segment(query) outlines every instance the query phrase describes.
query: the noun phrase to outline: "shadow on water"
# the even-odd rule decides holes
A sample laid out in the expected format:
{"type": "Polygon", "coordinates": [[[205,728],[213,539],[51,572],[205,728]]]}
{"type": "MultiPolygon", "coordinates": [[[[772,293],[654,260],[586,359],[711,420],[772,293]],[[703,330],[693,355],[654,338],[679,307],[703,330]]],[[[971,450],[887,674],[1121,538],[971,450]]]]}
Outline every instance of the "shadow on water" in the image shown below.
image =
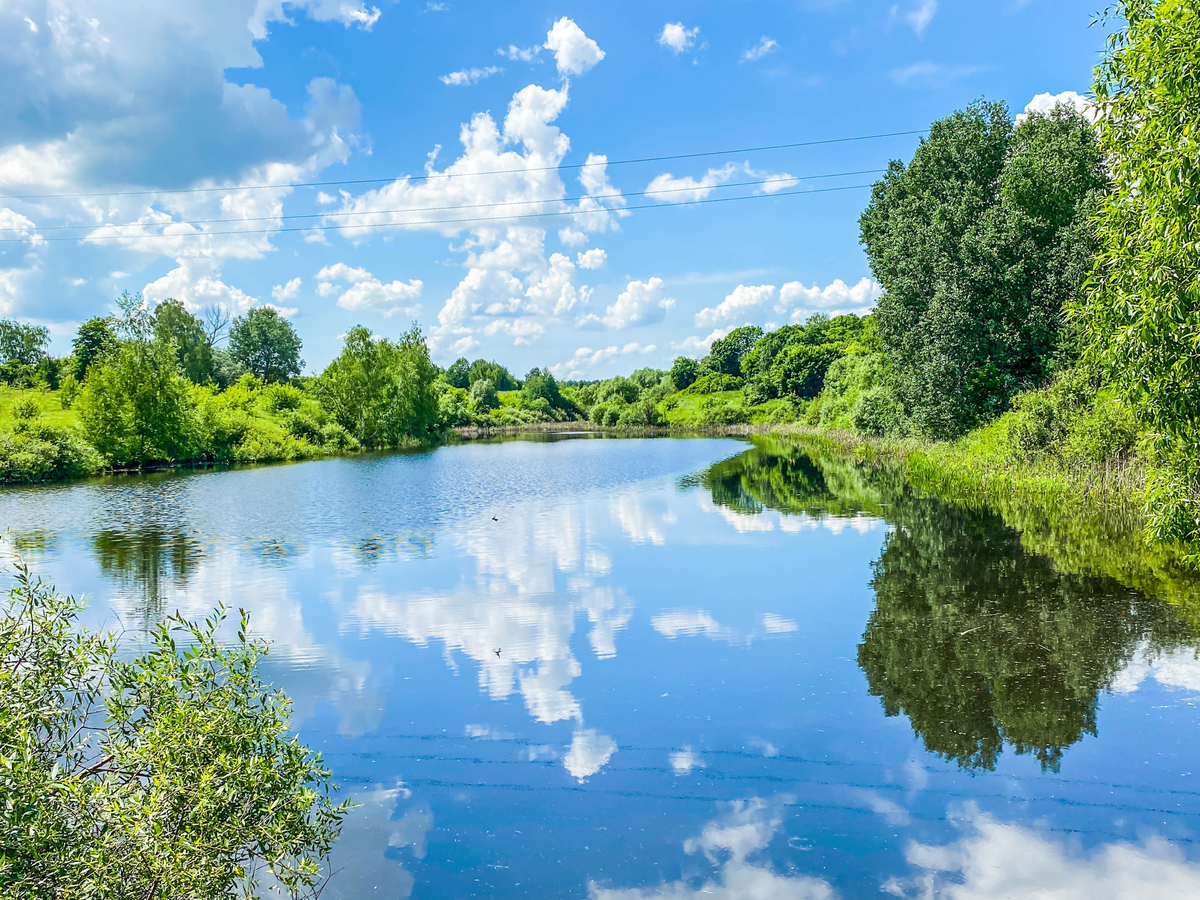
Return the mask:
{"type": "Polygon", "coordinates": [[[1190,643],[1193,631],[1170,604],[1144,596],[1103,575],[1062,571],[1050,559],[1024,550],[1019,533],[994,513],[958,508],[915,491],[896,472],[809,453],[786,442],[764,438],[743,454],[713,466],[693,481],[709,490],[715,503],[740,512],[776,511],[817,517],[868,514],[883,517],[892,527],[872,574],[876,602],[857,652],[871,694],[880,698],[887,716],[905,715],[928,749],[968,770],[993,770],[1004,747],[1036,756],[1044,770],[1057,771],[1067,748],[1096,731],[1098,697],[1138,652],[1154,656],[1190,643]]]}

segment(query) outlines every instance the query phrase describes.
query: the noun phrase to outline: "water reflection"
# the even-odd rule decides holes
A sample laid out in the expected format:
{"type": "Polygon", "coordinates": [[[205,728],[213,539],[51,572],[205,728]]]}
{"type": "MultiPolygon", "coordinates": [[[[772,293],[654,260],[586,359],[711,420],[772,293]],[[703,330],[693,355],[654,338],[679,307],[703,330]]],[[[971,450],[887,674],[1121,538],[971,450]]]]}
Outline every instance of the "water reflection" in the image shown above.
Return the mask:
{"type": "MultiPolygon", "coordinates": [[[[915,493],[894,473],[869,469],[838,458],[815,458],[786,443],[764,440],[755,449],[712,467],[698,480],[711,491],[712,502],[744,514],[766,509],[816,516],[877,512],[892,526],[872,579],[877,602],[857,652],[870,692],[881,699],[887,716],[906,715],[927,749],[968,769],[993,769],[1006,743],[1019,754],[1031,753],[1045,770],[1058,771],[1065,750],[1086,735],[1095,735],[1099,694],[1119,683],[1119,676],[1135,660],[1154,659],[1191,637],[1189,630],[1166,604],[1140,596],[1107,577],[1061,573],[1048,559],[1024,551],[1017,533],[994,514],[961,510],[915,493]]],[[[697,633],[726,638],[719,624],[700,614],[678,614],[655,624],[664,633],[697,633]]]]}
{"type": "Polygon", "coordinates": [[[145,529],[99,530],[92,537],[92,550],[100,570],[112,580],[132,602],[132,611],[144,631],[162,619],[164,603],[171,588],[183,589],[200,566],[204,554],[203,545],[194,535],[181,531],[167,531],[152,527],[145,529]]]}

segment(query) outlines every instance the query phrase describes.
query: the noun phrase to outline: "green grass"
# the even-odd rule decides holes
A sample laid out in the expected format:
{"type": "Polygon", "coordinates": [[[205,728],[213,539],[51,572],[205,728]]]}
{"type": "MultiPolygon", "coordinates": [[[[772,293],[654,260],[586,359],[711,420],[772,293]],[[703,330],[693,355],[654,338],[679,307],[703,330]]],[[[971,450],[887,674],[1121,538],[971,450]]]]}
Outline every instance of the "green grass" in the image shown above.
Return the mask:
{"type": "Polygon", "coordinates": [[[742,390],[734,390],[702,395],[681,393],[671,395],[659,404],[659,410],[664,414],[667,425],[679,427],[697,427],[709,424],[705,415],[705,411],[715,405],[732,405],[741,406],[745,403],[742,390]]]}
{"type": "Polygon", "coordinates": [[[21,389],[0,385],[0,430],[11,430],[16,421],[12,413],[13,406],[20,400],[32,399],[39,404],[42,411],[37,421],[61,427],[77,425],[78,418],[73,410],[62,408],[58,392],[35,389],[21,389]]]}

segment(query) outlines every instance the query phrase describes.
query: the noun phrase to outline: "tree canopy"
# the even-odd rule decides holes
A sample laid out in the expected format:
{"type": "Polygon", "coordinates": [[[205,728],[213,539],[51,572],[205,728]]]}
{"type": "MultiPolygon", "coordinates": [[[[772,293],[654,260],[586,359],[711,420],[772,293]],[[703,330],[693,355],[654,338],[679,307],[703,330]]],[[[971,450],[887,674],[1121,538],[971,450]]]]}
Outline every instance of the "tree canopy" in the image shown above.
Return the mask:
{"type": "Polygon", "coordinates": [[[203,324],[177,300],[166,300],[158,305],[154,314],[153,326],[155,339],[172,346],[182,373],[194,383],[203,384],[212,379],[214,372],[214,359],[213,350],[203,324]]]}
{"type": "Polygon", "coordinates": [[[1006,105],[979,102],[933,124],[908,165],[894,161],[873,190],[871,202],[860,221],[861,235],[875,275],[886,291],[874,313],[883,350],[889,357],[898,395],[920,431],[936,437],[955,437],[1004,411],[1016,392],[1043,385],[1060,365],[1070,361],[1071,343],[1063,328],[1064,307],[1078,299],[1097,247],[1091,219],[1107,183],[1099,140],[1086,118],[1062,106],[1045,116],[1034,113],[1015,130],[1006,105]]]}
{"type": "Polygon", "coordinates": [[[280,382],[299,375],[303,365],[300,355],[302,342],[294,327],[273,308],[264,306],[251,309],[245,315],[235,318],[229,333],[229,354],[250,373],[265,382],[280,382]]]}

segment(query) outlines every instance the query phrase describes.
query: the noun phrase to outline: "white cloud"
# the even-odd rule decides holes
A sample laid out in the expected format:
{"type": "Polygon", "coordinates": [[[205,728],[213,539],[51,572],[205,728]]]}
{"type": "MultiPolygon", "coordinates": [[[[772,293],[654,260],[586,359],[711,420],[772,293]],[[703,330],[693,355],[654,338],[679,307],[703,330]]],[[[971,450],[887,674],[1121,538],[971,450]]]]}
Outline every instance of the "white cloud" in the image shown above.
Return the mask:
{"type": "Polygon", "coordinates": [[[769,613],[763,615],[762,620],[763,627],[766,632],[770,634],[779,634],[794,633],[799,631],[798,623],[793,620],[775,614],[769,613]]]}
{"type": "Polygon", "coordinates": [[[34,222],[22,214],[8,208],[0,208],[0,239],[10,240],[21,239],[29,241],[32,245],[40,245],[45,243],[44,239],[38,232],[34,222]]]}
{"type": "Polygon", "coordinates": [[[1111,689],[1114,693],[1123,694],[1131,693],[1139,689],[1147,678],[1151,678],[1164,687],[1200,694],[1200,658],[1194,650],[1182,649],[1156,654],[1146,645],[1142,645],[1136,657],[1114,680],[1111,689]]]}
{"type": "Polygon", "coordinates": [[[607,260],[607,256],[606,251],[600,248],[594,248],[587,251],[578,253],[576,262],[579,268],[590,270],[595,270],[603,267],[607,260]]]}
{"type": "Polygon", "coordinates": [[[699,33],[699,27],[687,28],[680,22],[665,24],[657,40],[659,44],[669,49],[677,55],[691,49],[695,44],[696,37],[699,33]]]}
{"type": "Polygon", "coordinates": [[[563,378],[575,378],[602,363],[624,355],[644,355],[656,352],[657,346],[652,344],[644,346],[636,342],[631,342],[621,346],[614,345],[597,350],[585,347],[578,348],[571,360],[551,366],[551,370],[555,376],[563,378]]]}
{"type": "Polygon", "coordinates": [[[599,771],[606,765],[618,748],[612,738],[593,729],[575,731],[569,749],[563,759],[564,766],[573,777],[582,782],[599,771]]]}
{"type": "Polygon", "coordinates": [[[296,276],[285,284],[275,285],[272,291],[272,298],[276,301],[282,303],[295,299],[298,295],[302,284],[302,279],[296,276]]]}
{"type": "Polygon", "coordinates": [[[756,45],[744,52],[739,60],[739,63],[753,62],[760,60],[768,55],[778,51],[779,45],[777,41],[764,35],[756,45]]]}
{"type": "Polygon", "coordinates": [[[703,328],[711,327],[720,323],[741,319],[751,312],[756,311],[772,302],[776,293],[776,287],[772,285],[762,285],[756,286],[738,285],[718,306],[701,310],[695,317],[695,326],[703,328]]]}
{"type": "Polygon", "coordinates": [[[502,68],[495,66],[490,66],[482,68],[473,68],[456,71],[439,77],[440,82],[449,86],[468,86],[503,72],[502,68]]]}
{"type": "Polygon", "coordinates": [[[1089,99],[1073,91],[1065,91],[1058,94],[1045,93],[1036,95],[1025,107],[1024,112],[1015,116],[1015,123],[1018,127],[1025,122],[1033,112],[1047,115],[1053,111],[1056,106],[1063,105],[1071,108],[1085,117],[1094,124],[1099,116],[1099,110],[1089,99]]]}
{"type": "Polygon", "coordinates": [[[364,311],[377,312],[388,318],[399,314],[414,315],[420,307],[411,303],[422,295],[423,282],[415,279],[406,284],[397,280],[385,284],[363,268],[351,267],[342,262],[322,268],[316,276],[319,283],[317,293],[324,297],[331,296],[339,290],[333,282],[344,282],[350,285],[338,298],[337,307],[356,312],[364,311]]]}
{"type": "Polygon", "coordinates": [[[983,66],[949,66],[927,61],[922,61],[908,66],[895,69],[891,72],[890,76],[894,82],[903,87],[930,88],[940,88],[983,71],[983,66]]]}
{"type": "MultiPolygon", "coordinates": [[[[238,312],[244,312],[258,304],[259,300],[236,287],[227,284],[218,277],[215,267],[211,262],[201,259],[181,259],[177,267],[160,278],[146,285],[142,292],[145,298],[152,302],[160,302],[167,299],[177,299],[194,312],[213,303],[238,312]]],[[[297,310],[287,309],[288,314],[294,314],[297,310]]]]}
{"type": "Polygon", "coordinates": [[[702,356],[707,354],[710,350],[713,342],[724,337],[733,330],[729,328],[716,328],[706,336],[690,336],[678,342],[671,342],[672,349],[686,356],[702,356]]]}
{"type": "Polygon", "coordinates": [[[661,278],[653,277],[646,282],[632,281],[627,284],[626,290],[619,295],[615,303],[607,308],[603,321],[606,326],[617,329],[633,326],[653,324],[663,321],[667,310],[674,306],[675,300],[665,295],[665,286],[661,278]]]}
{"type": "Polygon", "coordinates": [[[818,311],[836,314],[852,312],[863,315],[874,306],[883,293],[882,285],[873,279],[865,277],[851,287],[839,278],[822,289],[818,286],[806,287],[800,282],[787,282],[780,290],[780,303],[775,310],[781,314],[790,311],[792,322],[800,321],[810,313],[818,311]]]}
{"type": "Polygon", "coordinates": [[[1178,847],[1159,837],[1150,837],[1143,843],[1117,842],[1101,844],[1086,852],[1071,842],[1050,840],[1032,828],[999,821],[969,805],[956,823],[965,833],[960,840],[943,846],[910,842],[904,854],[909,863],[922,872],[911,879],[892,879],[883,888],[900,897],[938,897],[947,900],[1006,900],[1017,897],[1036,897],[1040,900],[1141,900],[1146,897],[1179,898],[1200,896],[1200,865],[1188,861],[1178,847]]]}
{"type": "Polygon", "coordinates": [[[522,62],[529,63],[537,60],[543,48],[535,45],[530,47],[522,48],[511,44],[506,48],[498,48],[497,53],[505,58],[515,62],[522,62]]]}
{"type": "Polygon", "coordinates": [[[584,74],[604,59],[605,53],[594,40],[588,38],[581,28],[570,18],[562,17],[552,27],[543,46],[553,52],[559,73],[565,76],[584,74]]]}
{"type": "Polygon", "coordinates": [[[285,11],[285,6],[295,10],[304,10],[314,21],[336,21],[347,27],[356,26],[369,31],[382,15],[377,7],[367,7],[359,0],[257,0],[255,9],[249,20],[249,28],[258,41],[268,36],[268,22],[275,21],[292,24],[285,11]]]}
{"type": "Polygon", "coordinates": [[[679,179],[668,173],[660,174],[651,181],[645,190],[650,199],[662,203],[680,203],[693,202],[707,198],[717,186],[727,183],[736,176],[741,176],[754,182],[762,182],[755,185],[755,193],[767,194],[795,186],[800,181],[787,173],[771,173],[752,168],[749,163],[728,163],[720,168],[711,168],[699,179],[688,176],[679,179]]]}
{"type": "Polygon", "coordinates": [[[438,0],[428,0],[425,9],[426,12],[437,12],[448,11],[450,8],[449,4],[438,0]]]}
{"type": "Polygon", "coordinates": [[[681,750],[673,751],[669,754],[669,762],[675,775],[686,775],[696,768],[704,768],[705,764],[701,755],[693,750],[690,746],[685,746],[681,750]]]}
{"type": "Polygon", "coordinates": [[[589,900],[769,900],[833,900],[837,895],[829,883],[821,879],[796,874],[782,875],[775,872],[769,860],[755,861],[777,835],[783,823],[782,807],[794,798],[782,796],[770,802],[757,797],[725,804],[724,814],[706,824],[700,835],[684,842],[684,851],[689,854],[701,853],[715,870],[712,876],[702,881],[690,880],[661,884],[654,887],[612,888],[589,882],[589,900]]]}

